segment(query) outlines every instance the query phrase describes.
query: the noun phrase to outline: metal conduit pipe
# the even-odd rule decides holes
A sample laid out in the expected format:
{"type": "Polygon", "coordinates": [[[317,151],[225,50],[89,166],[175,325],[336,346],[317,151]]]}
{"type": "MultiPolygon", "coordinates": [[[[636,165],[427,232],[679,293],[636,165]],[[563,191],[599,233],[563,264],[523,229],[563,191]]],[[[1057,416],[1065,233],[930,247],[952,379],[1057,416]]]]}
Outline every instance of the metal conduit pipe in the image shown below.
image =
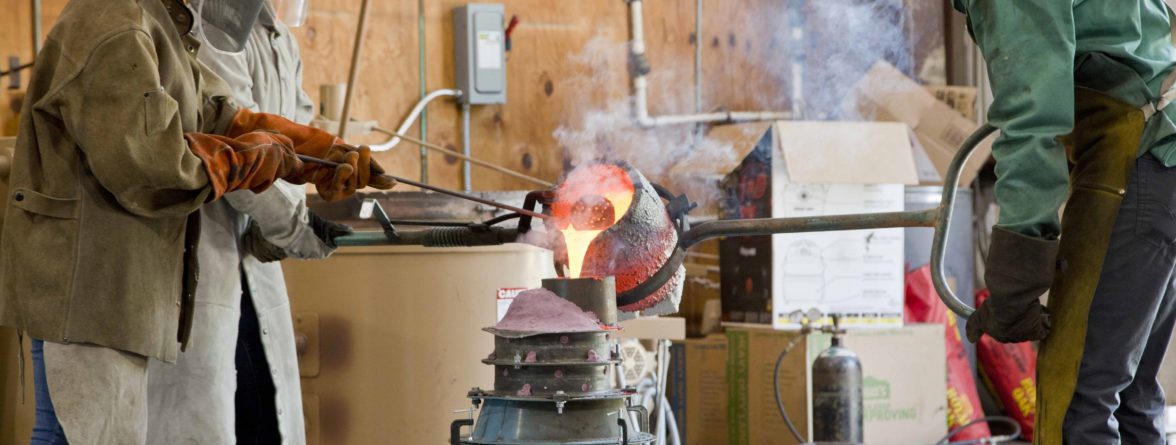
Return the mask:
{"type": "MultiPolygon", "coordinates": [[[[458,98],[463,95],[462,91],[455,89],[441,89],[430,92],[420,99],[414,106],[394,133],[401,134],[406,134],[408,129],[412,127],[430,102],[441,97],[451,97],[458,98]]],[[[372,151],[386,151],[398,145],[403,139],[395,135],[383,143],[369,146],[372,151]]]]}
{"type": "MultiPolygon", "coordinates": [[[[791,119],[794,114],[783,111],[733,111],[687,115],[650,116],[648,109],[648,80],[646,76],[650,70],[645,55],[646,51],[644,40],[642,0],[625,0],[629,3],[630,30],[631,34],[630,49],[632,78],[634,93],[634,117],[640,127],[647,128],[670,125],[710,123],[733,123],[791,119]]],[[[696,44],[701,41],[701,36],[696,36],[696,44]]]]}
{"type": "Polygon", "coordinates": [[[378,127],[373,127],[374,131],[386,134],[390,136],[397,136],[411,143],[419,145],[424,149],[432,150],[462,159],[470,163],[520,179],[546,187],[551,187],[555,185],[550,182],[514,171],[498,165],[471,157],[435,144],[425,142],[408,136],[403,133],[397,133],[378,127]]]}
{"type": "Polygon", "coordinates": [[[32,20],[32,38],[34,59],[40,51],[42,47],[42,14],[43,16],[42,0],[31,0],[32,20]]]}
{"type": "Polygon", "coordinates": [[[470,143],[471,139],[471,109],[468,103],[461,104],[462,132],[462,151],[464,158],[462,167],[463,181],[463,191],[468,192],[472,191],[472,179],[471,164],[469,160],[472,155],[470,143]]]}

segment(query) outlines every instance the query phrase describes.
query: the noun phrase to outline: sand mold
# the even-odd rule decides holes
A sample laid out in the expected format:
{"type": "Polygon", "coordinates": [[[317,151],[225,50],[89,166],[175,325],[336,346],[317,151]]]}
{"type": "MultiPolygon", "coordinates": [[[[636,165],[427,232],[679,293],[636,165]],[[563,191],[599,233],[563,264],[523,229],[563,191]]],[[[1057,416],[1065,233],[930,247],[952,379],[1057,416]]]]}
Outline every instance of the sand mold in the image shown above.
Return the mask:
{"type": "Polygon", "coordinates": [[[581,309],[573,303],[560,297],[547,289],[537,288],[521,292],[514,300],[502,320],[495,325],[495,329],[514,331],[543,332],[559,332],[564,331],[573,332],[597,330],[601,329],[599,320],[595,314],[581,309]]]}

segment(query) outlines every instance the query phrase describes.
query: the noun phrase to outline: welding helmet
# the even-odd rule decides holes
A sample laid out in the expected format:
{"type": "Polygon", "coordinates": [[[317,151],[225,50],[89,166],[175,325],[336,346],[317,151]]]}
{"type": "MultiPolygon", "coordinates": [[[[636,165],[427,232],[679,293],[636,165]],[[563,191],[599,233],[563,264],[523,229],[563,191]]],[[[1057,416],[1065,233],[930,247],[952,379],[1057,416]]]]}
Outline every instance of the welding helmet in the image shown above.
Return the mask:
{"type": "Polygon", "coordinates": [[[206,43],[219,50],[229,52],[238,52],[243,50],[262,9],[265,0],[191,0],[200,16],[200,28],[206,43]]]}
{"type": "Polygon", "coordinates": [[[309,6],[310,0],[273,0],[277,18],[287,26],[293,28],[304,25],[309,12],[309,6]]]}

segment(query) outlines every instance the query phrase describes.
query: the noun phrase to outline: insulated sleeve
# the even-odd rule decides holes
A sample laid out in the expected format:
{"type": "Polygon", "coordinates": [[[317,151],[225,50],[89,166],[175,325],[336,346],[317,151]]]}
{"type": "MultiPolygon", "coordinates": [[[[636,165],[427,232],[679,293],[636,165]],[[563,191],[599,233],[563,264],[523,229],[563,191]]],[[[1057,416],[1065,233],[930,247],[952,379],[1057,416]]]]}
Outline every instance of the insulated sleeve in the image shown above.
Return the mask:
{"type": "Polygon", "coordinates": [[[302,86],[303,78],[303,64],[300,54],[299,46],[296,40],[291,37],[287,37],[290,46],[291,58],[294,64],[294,77],[297,93],[295,114],[292,119],[297,123],[306,125],[315,117],[315,104],[308,94],[302,86]]]}
{"type": "Polygon", "coordinates": [[[199,104],[180,104],[166,92],[161,84],[157,59],[157,49],[149,35],[140,30],[129,30],[114,35],[95,48],[82,70],[59,100],[63,123],[84,155],[87,168],[101,186],[110,193],[126,211],[145,217],[183,216],[199,208],[214,193],[203,163],[187,146],[179,114],[179,107],[199,104]]]}
{"type": "MultiPolygon", "coordinates": [[[[301,259],[324,259],[334,250],[325,244],[314,232],[309,222],[305,187],[278,181],[270,189],[258,194],[247,192],[235,192],[224,195],[227,202],[239,211],[248,215],[256,225],[257,230],[248,236],[261,236],[272,248],[281,249],[285,256],[301,259]]],[[[258,62],[265,59],[252,54],[258,51],[287,51],[290,47],[276,44],[269,48],[261,44],[271,41],[267,39],[251,39],[244,50],[249,56],[247,65],[239,68],[239,72],[250,73],[248,81],[251,91],[246,95],[254,97],[272,92],[254,78],[272,73],[283,75],[294,72],[295,85],[301,85],[301,62],[294,39],[288,35],[283,37],[294,47],[289,57],[297,63],[293,68],[279,63],[274,66],[258,66],[258,62]]],[[[313,116],[314,105],[307,94],[299,87],[297,93],[295,114],[293,121],[300,124],[307,124],[313,116]]],[[[275,98],[269,97],[270,103],[276,102],[275,98]]],[[[260,258],[260,252],[251,252],[260,258]]]]}
{"type": "Polygon", "coordinates": [[[250,216],[257,225],[261,236],[267,241],[275,246],[284,250],[288,256],[300,259],[316,259],[325,258],[334,250],[327,246],[314,232],[309,223],[308,210],[305,203],[306,195],[304,187],[278,181],[271,188],[259,194],[246,191],[228,193],[224,197],[235,209],[250,216]]]}
{"type": "Polygon", "coordinates": [[[966,10],[971,31],[987,63],[994,99],[988,115],[989,122],[1002,131],[993,146],[997,178],[994,195],[1001,209],[998,226],[1036,238],[1056,238],[1060,230],[1058,211],[1068,194],[1068,168],[1065,149],[1056,138],[1071,133],[1074,122],[1074,80],[1075,36],[1072,0],[957,0],[956,5],[966,10]]]}

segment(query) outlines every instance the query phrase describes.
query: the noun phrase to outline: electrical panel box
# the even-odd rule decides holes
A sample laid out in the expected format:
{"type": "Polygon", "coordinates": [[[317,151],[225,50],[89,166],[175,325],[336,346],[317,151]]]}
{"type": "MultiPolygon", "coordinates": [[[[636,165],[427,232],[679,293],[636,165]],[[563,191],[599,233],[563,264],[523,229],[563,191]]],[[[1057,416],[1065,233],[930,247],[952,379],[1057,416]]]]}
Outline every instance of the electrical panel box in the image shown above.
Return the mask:
{"type": "Polygon", "coordinates": [[[472,3],[454,9],[456,86],[463,92],[459,102],[469,104],[500,104],[506,102],[506,68],[505,63],[506,41],[504,26],[504,8],[503,4],[472,3]]]}

